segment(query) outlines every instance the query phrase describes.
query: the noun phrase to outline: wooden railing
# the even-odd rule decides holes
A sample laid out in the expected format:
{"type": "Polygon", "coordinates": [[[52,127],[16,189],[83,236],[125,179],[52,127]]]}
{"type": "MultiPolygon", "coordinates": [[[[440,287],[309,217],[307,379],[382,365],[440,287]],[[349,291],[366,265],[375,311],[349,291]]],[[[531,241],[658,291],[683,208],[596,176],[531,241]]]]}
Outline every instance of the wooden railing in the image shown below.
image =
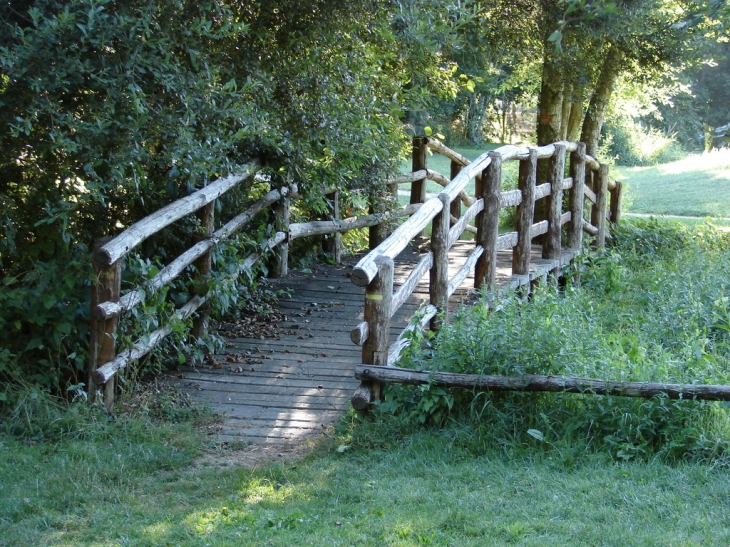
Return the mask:
{"type": "MultiPolygon", "coordinates": [[[[607,221],[618,223],[620,217],[622,186],[609,178],[607,166],[588,156],[582,143],[560,142],[540,147],[505,146],[481,155],[473,163],[434,139],[418,138],[413,143],[413,172],[390,182],[411,184],[411,204],[420,208],[356,265],[351,278],[355,284],[366,287],[364,319],[351,333],[352,342],[362,346],[362,364],[391,368],[399,361],[401,351],[409,344],[408,330],[429,325],[435,330],[448,311],[448,299],[473,270],[475,288],[495,291],[497,252],[512,248],[512,275],[508,287],[528,289],[536,277],[558,276],[562,267],[580,252],[584,232],[594,236],[593,245],[601,247],[605,245],[607,221]],[[429,303],[393,345],[389,343],[391,319],[428,271],[429,275],[429,303]],[[431,248],[413,268],[405,281],[394,291],[394,260],[431,223],[431,248]],[[456,274],[449,278],[448,267],[450,251],[465,230],[475,232],[474,247],[456,274]],[[426,147],[451,159],[451,180],[427,168],[426,147]],[[502,191],[502,165],[508,161],[519,161],[518,189],[502,191]],[[542,235],[542,258],[549,261],[546,270],[531,271],[532,241],[542,235]],[[514,230],[499,234],[499,210],[507,207],[517,207],[514,230]],[[432,180],[444,186],[439,195],[426,200],[425,180],[432,180]],[[549,161],[549,181],[537,181],[538,160],[549,161]],[[535,220],[535,203],[546,199],[545,219],[535,220]],[[471,180],[475,180],[475,196],[469,196],[464,190],[471,180]],[[564,191],[568,191],[567,210],[563,211],[564,191]],[[569,176],[565,177],[567,161],[569,176]]],[[[362,411],[380,397],[380,383],[361,375],[361,384],[352,398],[353,407],[362,411]]]]}
{"type": "Polygon", "coordinates": [[[332,206],[331,220],[289,223],[290,199],[298,197],[295,184],[272,189],[248,208],[216,230],[214,226],[215,201],[222,195],[253,177],[263,166],[257,161],[251,161],[238,174],[222,178],[142,219],[112,239],[99,240],[94,247],[93,262],[97,276],[92,292],[88,392],[89,401],[94,401],[98,390],[102,390],[105,404],[111,410],[114,400],[116,374],[147,354],[172,332],[174,323],[195,316],[191,335],[197,338],[205,334],[208,320],[207,302],[211,295],[193,293],[187,303],[175,311],[172,320],[117,354],[117,328],[120,315],[141,304],[150,293],[168,285],[193,264],[196,279],[202,282],[211,275],[213,249],[243,228],[259,213],[271,207],[275,213],[276,232],[266,243],[263,249],[247,256],[230,276],[233,280],[249,269],[273,248],[278,252],[278,276],[287,275],[288,242],[297,238],[335,233],[334,245],[330,250],[338,261],[340,254],[338,234],[352,229],[376,226],[397,216],[411,214],[418,207],[410,206],[392,211],[339,219],[339,197],[336,191],[327,193],[332,206]],[[121,296],[122,264],[125,256],[144,241],[171,224],[192,213],[197,214],[203,231],[198,242],[160,270],[153,278],[121,296]]]}

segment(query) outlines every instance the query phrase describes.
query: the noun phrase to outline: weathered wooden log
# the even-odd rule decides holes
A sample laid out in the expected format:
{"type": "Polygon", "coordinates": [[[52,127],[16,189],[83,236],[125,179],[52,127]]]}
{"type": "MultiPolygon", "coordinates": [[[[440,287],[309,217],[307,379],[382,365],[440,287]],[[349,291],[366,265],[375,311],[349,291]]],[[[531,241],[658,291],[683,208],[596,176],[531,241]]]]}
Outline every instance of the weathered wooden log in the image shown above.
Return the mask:
{"type": "Polygon", "coordinates": [[[519,206],[522,201],[522,192],[518,189],[513,190],[505,191],[500,193],[500,208],[510,207],[514,207],[519,206]]]}
{"type": "MultiPolygon", "coordinates": [[[[364,320],[369,324],[369,334],[362,347],[362,361],[374,365],[387,365],[387,358],[390,330],[392,301],[393,295],[393,259],[386,256],[378,256],[375,261],[377,269],[377,275],[368,285],[366,290],[364,312],[364,320]]],[[[378,400],[380,396],[380,385],[376,382],[369,385],[361,385],[362,390],[370,390],[370,401],[378,400]]],[[[361,404],[360,400],[352,400],[353,408],[360,409],[357,405],[361,404]]]]}
{"type": "Polygon", "coordinates": [[[564,191],[572,188],[574,183],[573,177],[572,176],[570,177],[564,178],[562,182],[562,187],[564,191]]]}
{"type": "Polygon", "coordinates": [[[583,230],[590,235],[594,236],[594,237],[598,235],[598,229],[594,226],[588,221],[584,219],[583,224],[583,230]]]}
{"type": "Polygon", "coordinates": [[[517,245],[519,239],[519,235],[516,231],[512,231],[504,234],[499,235],[496,241],[495,247],[496,251],[498,251],[510,249],[517,245]]]}
{"type": "Polygon", "coordinates": [[[547,233],[549,225],[548,221],[544,220],[533,224],[531,228],[531,233],[533,237],[535,237],[547,233]]]}
{"type": "Polygon", "coordinates": [[[468,256],[460,269],[448,283],[448,297],[451,297],[458,287],[462,284],[469,274],[474,268],[478,259],[485,250],[480,246],[477,246],[468,256]]]}
{"type": "Polygon", "coordinates": [[[433,267],[434,259],[433,251],[423,256],[412,270],[404,282],[400,286],[393,296],[391,308],[391,317],[395,314],[400,307],[406,302],[423,276],[433,267]]]}
{"type": "MultiPolygon", "coordinates": [[[[284,195],[274,206],[275,221],[274,222],[277,232],[283,232],[288,234],[290,229],[290,198],[284,195]]],[[[289,246],[287,240],[278,246],[277,254],[275,263],[275,267],[271,269],[272,277],[286,277],[288,273],[289,246]]]]}
{"type": "MultiPolygon", "coordinates": [[[[149,339],[138,342],[134,347],[121,352],[113,361],[108,362],[93,373],[93,381],[98,384],[104,384],[120,370],[126,367],[129,363],[142,357],[148,353],[173,330],[169,324],[149,334],[149,339]]],[[[287,239],[287,233],[279,232],[268,240],[264,250],[251,254],[241,262],[237,270],[226,277],[229,279],[234,280],[252,267],[254,263],[261,259],[266,249],[272,249],[287,239]]],[[[174,313],[177,320],[181,321],[186,319],[207,301],[204,296],[196,296],[174,313]]]]}
{"type": "MultiPolygon", "coordinates": [[[[87,391],[87,398],[89,402],[94,402],[96,398],[96,386],[93,381],[94,375],[98,368],[114,358],[116,349],[116,331],[118,323],[118,318],[100,319],[96,317],[94,310],[97,304],[104,301],[115,302],[120,299],[122,259],[118,258],[111,266],[100,266],[95,263],[96,280],[92,288],[89,351],[89,357],[87,391]]],[[[111,411],[114,398],[114,381],[112,380],[105,385],[103,396],[106,409],[111,411]]],[[[96,251],[109,241],[109,237],[97,241],[93,250],[96,251]]]]}
{"type": "Polygon", "coordinates": [[[364,286],[371,282],[377,273],[377,267],[374,260],[379,256],[386,256],[394,259],[408,244],[415,236],[421,232],[442,208],[442,203],[439,199],[433,198],[422,204],[409,220],[400,226],[380,245],[360,260],[353,270],[351,279],[357,286],[364,286]]]}
{"type": "Polygon", "coordinates": [[[447,246],[451,248],[461,235],[465,231],[472,227],[467,224],[476,217],[483,209],[484,202],[483,199],[479,199],[465,211],[463,215],[456,221],[450,229],[447,246]]]}
{"type": "Polygon", "coordinates": [[[512,260],[512,267],[513,275],[528,275],[530,267],[532,235],[531,231],[534,214],[534,209],[537,169],[537,152],[534,148],[530,150],[528,158],[521,161],[519,166],[518,189],[522,196],[522,200],[517,210],[516,228],[518,235],[518,241],[513,251],[512,260]]]}
{"type": "Polygon", "coordinates": [[[595,204],[597,200],[596,194],[595,193],[590,187],[586,185],[584,188],[584,197],[588,199],[592,204],[595,204]]]}
{"type": "MultiPolygon", "coordinates": [[[[119,302],[102,302],[91,311],[97,319],[109,319],[133,308],[143,301],[144,292],[158,290],[176,278],[190,265],[220,242],[225,240],[244,226],[257,214],[281,198],[281,193],[277,190],[273,190],[256,202],[246,211],[238,215],[214,233],[211,238],[200,242],[189,249],[164,268],[154,277],[148,281],[139,289],[132,290],[120,298],[119,302]]],[[[284,187],[281,192],[288,192],[284,187]]]]}
{"type": "Polygon", "coordinates": [[[445,156],[462,167],[470,164],[472,162],[459,153],[452,150],[444,145],[436,139],[432,138],[427,138],[427,146],[435,152],[445,156]]]}
{"type": "Polygon", "coordinates": [[[572,218],[572,212],[568,211],[562,214],[560,218],[560,224],[561,226],[566,224],[570,222],[572,218]]]}
{"type": "Polygon", "coordinates": [[[476,263],[474,280],[475,288],[485,286],[488,291],[493,291],[496,278],[496,245],[499,232],[499,219],[502,170],[502,157],[497,153],[490,152],[491,163],[483,174],[483,190],[482,197],[484,201],[484,210],[477,217],[477,227],[479,231],[476,240],[476,244],[482,246],[484,251],[476,263]]]}
{"type": "Polygon", "coordinates": [[[393,211],[390,211],[337,220],[323,221],[313,221],[302,223],[292,223],[289,227],[290,240],[305,237],[335,233],[342,233],[347,231],[376,225],[397,217],[409,215],[419,210],[422,204],[413,204],[402,208],[398,208],[393,211]]]}
{"type": "MultiPolygon", "coordinates": [[[[112,361],[108,362],[94,372],[93,377],[93,381],[98,385],[106,383],[119,371],[127,367],[130,363],[138,360],[147,354],[163,340],[168,335],[172,332],[173,328],[169,323],[166,325],[150,333],[142,340],[136,343],[132,348],[126,349],[119,353],[112,361]]],[[[174,313],[177,321],[184,321],[189,317],[206,301],[205,297],[200,296],[196,296],[174,313]]]]}
{"type": "Polygon", "coordinates": [[[222,178],[197,191],[166,206],[132,225],[121,234],[99,248],[93,255],[93,261],[100,267],[109,266],[149,237],[167,226],[213,201],[229,190],[255,174],[262,167],[256,159],[244,166],[241,173],[222,178]]]}
{"type": "MultiPolygon", "coordinates": [[[[208,283],[211,277],[212,263],[212,252],[209,250],[194,262],[195,272],[194,289],[190,297],[200,294],[203,295],[208,292],[208,283]]],[[[216,200],[213,201],[197,211],[201,226],[201,233],[197,236],[202,240],[210,239],[214,231],[214,218],[215,206],[216,200]]],[[[191,330],[191,336],[194,340],[201,339],[207,336],[208,330],[208,323],[210,311],[210,307],[207,303],[199,309],[197,315],[193,321],[193,326],[191,330]]]]}
{"type": "MultiPolygon", "coordinates": [[[[477,231],[475,227],[468,224],[464,223],[460,232],[459,235],[464,232],[467,232],[476,235],[477,231]]],[[[460,222],[460,219],[454,216],[455,215],[450,215],[452,227],[457,225],[456,224],[460,222]]],[[[450,232],[451,234],[451,229],[450,232]]],[[[458,236],[457,239],[458,241],[458,236]]]]}
{"type": "MultiPolygon", "coordinates": [[[[342,237],[340,231],[333,231],[323,242],[323,251],[331,255],[336,264],[341,264],[341,241],[342,237]]],[[[326,195],[330,203],[331,220],[337,223],[340,219],[340,215],[339,190],[326,195]]],[[[290,233],[291,231],[291,224],[290,226],[290,233]]]]}
{"type": "MultiPolygon", "coordinates": [[[[428,139],[424,137],[417,137],[413,139],[412,152],[412,171],[417,172],[423,170],[427,170],[427,145],[428,139]]],[[[426,200],[426,176],[425,178],[414,181],[411,185],[410,203],[424,203],[426,200]]]]}
{"type": "Polygon", "coordinates": [[[548,197],[551,193],[552,189],[552,185],[549,183],[543,183],[536,186],[535,191],[535,201],[548,197]]]}
{"type": "Polygon", "coordinates": [[[421,170],[413,172],[400,174],[394,176],[387,179],[387,184],[401,184],[412,183],[416,181],[428,178],[429,171],[425,169],[421,169],[421,170]]]}
{"type": "Polygon", "coordinates": [[[367,322],[364,321],[360,323],[351,331],[350,336],[351,341],[356,345],[361,346],[365,343],[369,335],[369,326],[367,322]]]}
{"type": "Polygon", "coordinates": [[[658,396],[664,396],[671,399],[721,400],[726,401],[730,400],[730,386],[722,385],[675,384],[651,382],[633,382],[611,381],[577,377],[532,375],[514,376],[503,376],[472,374],[462,374],[422,371],[393,367],[372,367],[365,364],[356,365],[355,375],[358,379],[414,385],[423,385],[428,384],[440,387],[470,389],[488,391],[555,392],[618,396],[640,398],[650,398],[658,396]]]}
{"type": "Polygon", "coordinates": [[[572,249],[582,249],[583,220],[585,195],[586,143],[579,143],[577,150],[570,154],[570,173],[574,183],[568,198],[568,207],[571,214],[571,222],[566,231],[568,247],[572,249]]]}
{"type": "Polygon", "coordinates": [[[431,304],[437,307],[440,313],[431,320],[431,329],[435,331],[440,330],[442,318],[447,316],[448,312],[448,258],[449,250],[448,243],[450,223],[450,204],[448,196],[442,193],[438,196],[442,203],[441,211],[433,218],[431,240],[431,251],[433,255],[433,262],[430,272],[429,291],[431,304]]]}
{"type": "MultiPolygon", "coordinates": [[[[461,215],[461,200],[455,200],[451,202],[450,209],[451,225],[453,225],[461,215]]],[[[450,179],[453,180],[459,174],[463,167],[463,164],[452,159],[450,165],[450,179]]],[[[462,191],[463,196],[467,194],[462,191]]],[[[467,206],[469,205],[467,202],[467,206]]]]}
{"type": "Polygon", "coordinates": [[[613,190],[610,190],[610,208],[609,212],[610,214],[609,219],[612,224],[616,226],[620,225],[623,196],[623,184],[617,181],[616,186],[613,190]]]}
{"type": "Polygon", "coordinates": [[[606,234],[606,227],[608,188],[608,165],[601,165],[598,173],[597,192],[597,199],[594,208],[594,212],[595,216],[592,216],[592,222],[596,227],[598,231],[594,244],[596,248],[601,248],[605,246],[606,234]]]}
{"type": "Polygon", "coordinates": [[[549,227],[546,236],[543,240],[542,253],[542,258],[554,260],[560,257],[561,247],[561,224],[560,219],[562,212],[563,191],[562,186],[562,182],[564,177],[566,150],[565,146],[558,144],[555,147],[555,153],[550,161],[551,187],[551,192],[548,198],[548,202],[547,207],[549,227]]]}

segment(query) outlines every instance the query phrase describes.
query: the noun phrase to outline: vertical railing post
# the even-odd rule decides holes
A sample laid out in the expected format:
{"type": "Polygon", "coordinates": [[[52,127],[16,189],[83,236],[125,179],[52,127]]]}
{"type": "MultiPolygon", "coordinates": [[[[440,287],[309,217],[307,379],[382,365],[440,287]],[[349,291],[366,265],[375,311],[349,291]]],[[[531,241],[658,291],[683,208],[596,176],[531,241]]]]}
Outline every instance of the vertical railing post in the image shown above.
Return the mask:
{"type": "Polygon", "coordinates": [[[476,244],[481,246],[485,250],[477,261],[475,268],[475,288],[481,288],[486,285],[486,291],[493,291],[496,279],[496,245],[499,229],[500,196],[502,169],[502,159],[500,153],[490,152],[491,164],[482,172],[481,196],[484,200],[484,210],[476,217],[477,231],[476,244]]]}
{"type": "MultiPolygon", "coordinates": [[[[412,152],[412,171],[428,170],[428,141],[427,137],[417,137],[413,139],[412,152]]],[[[423,203],[426,201],[427,178],[422,178],[411,183],[410,204],[423,203]]],[[[422,233],[417,235],[422,236],[422,233]]]]}
{"type": "Polygon", "coordinates": [[[573,185],[570,191],[568,200],[571,219],[567,229],[567,247],[579,252],[582,248],[583,222],[585,194],[584,192],[586,175],[586,147],[585,143],[578,143],[578,147],[576,151],[572,152],[570,158],[570,175],[573,180],[573,185]]]}
{"type": "MultiPolygon", "coordinates": [[[[98,304],[107,301],[118,302],[120,297],[122,258],[109,266],[100,266],[94,263],[94,269],[96,273],[96,283],[92,286],[89,352],[89,360],[87,390],[88,401],[93,403],[96,399],[97,389],[93,379],[94,373],[98,368],[114,358],[116,353],[116,331],[118,323],[118,316],[106,320],[97,318],[95,309],[98,304]]],[[[111,412],[114,400],[115,380],[114,377],[104,384],[103,395],[105,407],[111,412]]],[[[96,241],[93,248],[94,254],[105,243],[112,238],[104,238],[96,241]]]]}
{"type": "MultiPolygon", "coordinates": [[[[337,265],[341,263],[341,232],[335,232],[327,237],[324,242],[324,251],[330,254],[337,265]]],[[[340,220],[340,214],[339,191],[335,191],[327,195],[327,198],[331,204],[331,220],[340,220]]]]}
{"type": "Polygon", "coordinates": [[[610,215],[609,220],[614,226],[618,226],[620,224],[623,195],[623,184],[617,181],[614,189],[610,191],[610,215]]]}
{"type": "Polygon", "coordinates": [[[439,331],[442,323],[445,319],[448,312],[448,256],[449,252],[448,241],[450,222],[450,200],[448,195],[441,193],[438,197],[442,203],[442,210],[434,218],[432,222],[431,247],[433,258],[433,265],[430,271],[430,282],[429,287],[430,301],[440,312],[431,321],[431,330],[439,331]]]}
{"type": "MultiPolygon", "coordinates": [[[[364,320],[368,325],[368,336],[362,347],[362,363],[383,366],[387,365],[387,361],[390,336],[391,313],[392,307],[394,266],[393,259],[385,256],[380,256],[374,260],[378,268],[378,272],[374,279],[367,285],[365,297],[364,320]]],[[[381,396],[381,386],[378,382],[363,381],[352,397],[351,402],[354,409],[363,411],[367,409],[373,401],[379,400],[381,396]]]]}
{"type": "Polygon", "coordinates": [[[555,262],[555,267],[551,269],[551,273],[557,280],[560,270],[561,244],[561,225],[563,190],[563,182],[565,170],[566,147],[561,144],[555,144],[555,152],[550,161],[551,192],[547,199],[548,225],[548,231],[543,241],[542,258],[551,260],[555,262]]]}
{"type": "MultiPolygon", "coordinates": [[[[195,272],[195,279],[193,285],[195,294],[190,296],[203,295],[207,293],[209,281],[211,275],[212,259],[212,250],[209,250],[194,262],[195,272]]],[[[214,230],[214,215],[216,200],[215,200],[200,209],[197,214],[201,224],[201,230],[197,237],[198,241],[202,241],[210,238],[214,230]]],[[[210,304],[206,303],[198,309],[197,314],[193,322],[193,326],[191,336],[195,339],[203,338],[207,335],[210,310],[210,304]]]]}
{"type": "Polygon", "coordinates": [[[512,265],[512,271],[514,276],[528,276],[525,282],[526,290],[529,294],[529,274],[531,259],[531,248],[532,238],[531,231],[534,217],[535,199],[535,191],[537,176],[537,152],[536,148],[530,148],[528,159],[520,160],[519,169],[518,187],[522,195],[522,201],[517,208],[516,219],[516,230],[518,234],[518,244],[513,248],[512,265]]]}
{"type": "Polygon", "coordinates": [[[596,248],[601,248],[605,246],[606,232],[607,202],[609,171],[608,165],[600,164],[597,177],[594,174],[594,179],[596,198],[596,203],[593,209],[592,222],[598,231],[594,244],[596,248]]]}
{"type": "MultiPolygon", "coordinates": [[[[290,215],[290,198],[288,193],[280,198],[274,205],[275,221],[275,229],[282,232],[289,233],[290,215]]],[[[276,263],[273,277],[284,277],[288,275],[288,264],[289,248],[288,239],[278,245],[277,250],[277,265],[276,263]]]]}
{"type": "MultiPolygon", "coordinates": [[[[461,215],[461,199],[457,198],[452,201],[450,205],[450,215],[458,219],[461,215]]],[[[464,166],[460,163],[456,161],[452,160],[450,168],[450,180],[454,180],[462,170],[464,166]]]]}

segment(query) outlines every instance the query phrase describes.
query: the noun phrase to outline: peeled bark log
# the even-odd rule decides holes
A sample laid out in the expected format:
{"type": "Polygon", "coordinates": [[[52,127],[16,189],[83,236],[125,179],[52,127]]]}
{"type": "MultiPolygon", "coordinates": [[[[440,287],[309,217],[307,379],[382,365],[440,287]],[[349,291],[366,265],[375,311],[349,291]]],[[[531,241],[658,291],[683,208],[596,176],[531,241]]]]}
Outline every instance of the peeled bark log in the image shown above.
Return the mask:
{"type": "Polygon", "coordinates": [[[657,396],[665,396],[671,399],[730,400],[730,386],[720,385],[671,384],[648,382],[618,382],[576,377],[531,375],[515,376],[503,376],[431,372],[392,367],[375,367],[363,364],[356,366],[355,375],[357,379],[413,385],[423,385],[428,384],[440,387],[472,389],[491,391],[552,392],[577,393],[644,398],[651,398],[657,396]]]}

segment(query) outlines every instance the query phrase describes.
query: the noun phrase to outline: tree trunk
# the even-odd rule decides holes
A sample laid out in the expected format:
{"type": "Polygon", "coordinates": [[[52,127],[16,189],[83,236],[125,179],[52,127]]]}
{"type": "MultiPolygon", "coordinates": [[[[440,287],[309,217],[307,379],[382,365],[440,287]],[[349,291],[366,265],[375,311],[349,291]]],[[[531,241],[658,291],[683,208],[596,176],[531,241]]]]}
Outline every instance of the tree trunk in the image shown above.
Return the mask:
{"type": "Polygon", "coordinates": [[[601,130],[616,81],[621,71],[622,64],[625,54],[614,44],[610,48],[604,62],[583,123],[581,141],[586,143],[587,154],[596,157],[601,130]]]}

